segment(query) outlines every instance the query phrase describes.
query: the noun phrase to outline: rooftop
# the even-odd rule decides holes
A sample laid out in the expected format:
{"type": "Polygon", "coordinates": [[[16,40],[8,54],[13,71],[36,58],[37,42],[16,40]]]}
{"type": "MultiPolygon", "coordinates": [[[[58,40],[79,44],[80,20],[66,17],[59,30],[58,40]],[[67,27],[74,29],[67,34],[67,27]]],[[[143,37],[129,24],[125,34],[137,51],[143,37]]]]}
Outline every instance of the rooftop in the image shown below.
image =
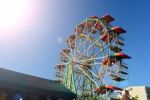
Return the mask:
{"type": "Polygon", "coordinates": [[[35,93],[50,95],[65,97],[64,96],[70,97],[69,96],[73,98],[73,97],[77,96],[73,93],[62,84],[59,83],[51,80],[41,78],[25,74],[9,70],[1,68],[0,69],[0,88],[7,88],[17,91],[31,92],[35,93]]]}

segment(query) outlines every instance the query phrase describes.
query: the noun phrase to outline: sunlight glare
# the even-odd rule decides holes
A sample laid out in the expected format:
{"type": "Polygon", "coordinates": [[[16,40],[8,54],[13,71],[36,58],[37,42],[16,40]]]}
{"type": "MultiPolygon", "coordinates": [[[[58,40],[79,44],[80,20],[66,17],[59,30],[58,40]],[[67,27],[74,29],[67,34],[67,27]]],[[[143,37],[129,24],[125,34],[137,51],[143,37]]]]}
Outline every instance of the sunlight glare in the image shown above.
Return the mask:
{"type": "Polygon", "coordinates": [[[27,1],[29,0],[0,0],[0,28],[4,27],[3,28],[7,27],[7,28],[15,24],[23,17],[25,12],[26,12],[28,2],[27,1]]]}

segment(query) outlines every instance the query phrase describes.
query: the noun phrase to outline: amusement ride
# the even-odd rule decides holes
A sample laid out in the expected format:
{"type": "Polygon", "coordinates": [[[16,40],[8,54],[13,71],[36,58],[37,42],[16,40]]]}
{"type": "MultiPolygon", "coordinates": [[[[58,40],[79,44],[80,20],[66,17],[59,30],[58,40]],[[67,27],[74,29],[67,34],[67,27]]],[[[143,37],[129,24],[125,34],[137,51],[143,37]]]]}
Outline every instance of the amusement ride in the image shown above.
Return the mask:
{"type": "Polygon", "coordinates": [[[111,25],[111,22],[115,20],[114,19],[111,15],[106,15],[100,18],[96,16],[92,16],[86,19],[79,24],[75,26],[73,34],[71,34],[68,38],[67,36],[66,43],[67,47],[62,49],[60,53],[60,59],[61,63],[56,65],[55,67],[56,71],[56,75],[57,81],[63,84],[69,89],[76,94],[77,94],[78,100],[109,100],[109,98],[113,97],[118,95],[119,91],[120,91],[124,90],[118,87],[118,83],[128,79],[128,67],[125,63],[125,59],[130,59],[131,57],[124,53],[123,54],[124,39],[122,38],[122,34],[126,32],[124,29],[118,26],[115,27],[111,25]]]}

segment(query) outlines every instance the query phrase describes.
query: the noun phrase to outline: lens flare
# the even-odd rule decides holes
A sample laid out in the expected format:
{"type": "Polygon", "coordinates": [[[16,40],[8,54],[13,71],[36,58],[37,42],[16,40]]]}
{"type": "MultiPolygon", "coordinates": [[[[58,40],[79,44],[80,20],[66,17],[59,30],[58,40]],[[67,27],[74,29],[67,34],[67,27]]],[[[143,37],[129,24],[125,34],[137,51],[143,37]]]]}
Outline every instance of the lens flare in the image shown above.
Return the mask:
{"type": "Polygon", "coordinates": [[[1,29],[2,27],[4,28],[9,27],[17,23],[23,16],[26,10],[27,6],[27,1],[29,0],[0,0],[0,25],[1,29]]]}
{"type": "Polygon", "coordinates": [[[16,27],[20,25],[20,24],[25,22],[29,16],[33,14],[33,12],[31,11],[35,10],[37,1],[33,0],[0,0],[0,28],[3,29],[8,29],[16,27]]]}

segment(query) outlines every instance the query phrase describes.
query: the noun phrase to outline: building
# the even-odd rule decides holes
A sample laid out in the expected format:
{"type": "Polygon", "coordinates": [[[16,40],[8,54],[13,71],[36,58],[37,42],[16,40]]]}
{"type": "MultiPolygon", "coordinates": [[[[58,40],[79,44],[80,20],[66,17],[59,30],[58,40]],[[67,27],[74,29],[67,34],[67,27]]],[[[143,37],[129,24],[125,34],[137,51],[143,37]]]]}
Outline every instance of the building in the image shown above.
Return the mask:
{"type": "Polygon", "coordinates": [[[77,97],[76,96],[76,95],[66,88],[61,84],[57,82],[50,80],[44,79],[37,77],[29,75],[16,72],[8,70],[1,68],[0,69],[0,100],[72,100],[77,97]]]}
{"type": "Polygon", "coordinates": [[[130,98],[137,97],[138,99],[139,100],[150,100],[150,87],[146,86],[131,86],[125,89],[126,90],[130,91],[129,92],[129,94],[130,98]]]}

